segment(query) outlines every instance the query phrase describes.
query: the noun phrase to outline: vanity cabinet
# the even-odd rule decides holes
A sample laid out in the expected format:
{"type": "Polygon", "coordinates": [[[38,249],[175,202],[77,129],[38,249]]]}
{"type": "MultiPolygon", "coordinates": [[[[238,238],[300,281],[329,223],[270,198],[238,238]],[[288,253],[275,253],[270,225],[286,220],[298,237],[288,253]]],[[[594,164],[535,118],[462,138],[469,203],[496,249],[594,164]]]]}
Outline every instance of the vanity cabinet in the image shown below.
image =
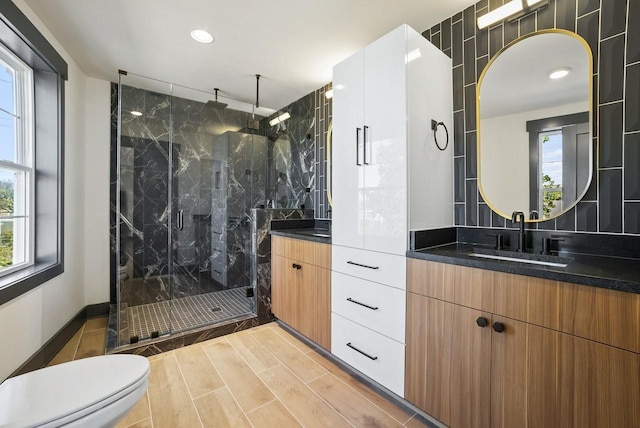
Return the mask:
{"type": "Polygon", "coordinates": [[[515,427],[640,426],[640,412],[636,404],[640,398],[640,356],[637,352],[639,295],[561,282],[412,259],[408,259],[406,371],[405,398],[451,427],[515,427]],[[480,288],[486,295],[475,293],[480,288]]]}
{"type": "Polygon", "coordinates": [[[298,331],[324,348],[330,351],[331,341],[331,245],[277,236],[272,236],[272,286],[271,293],[272,313],[285,323],[298,331]]]}
{"type": "Polygon", "coordinates": [[[453,222],[453,152],[451,59],[411,28],[403,25],[367,46],[333,68],[333,120],[332,169],[333,173],[332,256],[332,351],[337,357],[400,396],[404,394],[405,331],[406,311],[406,258],[409,230],[451,226],[453,222]],[[442,124],[437,134],[442,150],[437,149],[431,125],[431,119],[441,122],[448,128],[450,143],[446,148],[446,137],[442,124]]]}
{"type": "MultiPolygon", "coordinates": [[[[408,230],[451,226],[453,222],[453,167],[452,90],[451,59],[430,43],[421,35],[406,25],[402,25],[335,66],[333,70],[333,123],[332,146],[333,180],[332,245],[403,255],[407,251],[408,230]],[[431,119],[445,123],[450,135],[450,144],[444,152],[437,149],[431,128],[431,119]]],[[[441,125],[438,135],[441,147],[445,147],[445,134],[441,125]]]]}

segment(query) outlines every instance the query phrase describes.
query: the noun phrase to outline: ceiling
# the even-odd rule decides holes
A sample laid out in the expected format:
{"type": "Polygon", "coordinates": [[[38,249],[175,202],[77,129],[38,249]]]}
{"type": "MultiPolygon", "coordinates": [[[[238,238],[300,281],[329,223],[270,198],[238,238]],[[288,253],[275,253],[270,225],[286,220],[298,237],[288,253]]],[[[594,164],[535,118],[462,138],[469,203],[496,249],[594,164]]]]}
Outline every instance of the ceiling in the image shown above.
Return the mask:
{"type": "Polygon", "coordinates": [[[256,97],[255,74],[260,74],[260,104],[275,109],[285,106],[331,81],[333,65],[401,24],[406,23],[421,32],[476,2],[470,0],[228,0],[25,0],[69,53],[86,75],[116,82],[118,69],[210,92],[215,86],[221,89],[221,98],[227,97],[254,102],[256,97]],[[195,28],[206,29],[214,35],[216,42],[206,45],[191,40],[190,31],[195,28]]]}

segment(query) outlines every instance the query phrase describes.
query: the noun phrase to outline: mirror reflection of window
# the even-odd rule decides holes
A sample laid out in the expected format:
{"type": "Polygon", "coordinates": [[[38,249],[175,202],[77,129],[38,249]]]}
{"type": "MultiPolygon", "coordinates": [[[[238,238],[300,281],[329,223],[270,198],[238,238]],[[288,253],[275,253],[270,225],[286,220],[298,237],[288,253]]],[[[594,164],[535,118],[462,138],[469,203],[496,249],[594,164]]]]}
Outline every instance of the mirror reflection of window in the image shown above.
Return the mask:
{"type": "Polygon", "coordinates": [[[539,134],[539,147],[540,169],[539,182],[540,188],[539,207],[542,207],[542,217],[547,218],[551,217],[562,211],[562,188],[563,166],[563,143],[562,132],[559,128],[558,130],[547,131],[539,134]]]}

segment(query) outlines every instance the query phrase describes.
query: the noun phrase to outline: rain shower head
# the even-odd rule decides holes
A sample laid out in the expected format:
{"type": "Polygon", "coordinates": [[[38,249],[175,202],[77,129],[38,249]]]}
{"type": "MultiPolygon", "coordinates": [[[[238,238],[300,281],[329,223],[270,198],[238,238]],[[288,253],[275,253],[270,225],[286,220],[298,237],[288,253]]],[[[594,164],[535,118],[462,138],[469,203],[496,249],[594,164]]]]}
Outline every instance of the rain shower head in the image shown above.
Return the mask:
{"type": "Polygon", "coordinates": [[[209,108],[221,109],[225,109],[228,105],[228,104],[216,101],[210,100],[206,102],[205,106],[209,108]]]}
{"type": "Polygon", "coordinates": [[[215,94],[215,100],[210,100],[206,102],[205,106],[209,108],[222,109],[226,108],[229,105],[218,101],[218,94],[219,88],[214,88],[215,94]]]}

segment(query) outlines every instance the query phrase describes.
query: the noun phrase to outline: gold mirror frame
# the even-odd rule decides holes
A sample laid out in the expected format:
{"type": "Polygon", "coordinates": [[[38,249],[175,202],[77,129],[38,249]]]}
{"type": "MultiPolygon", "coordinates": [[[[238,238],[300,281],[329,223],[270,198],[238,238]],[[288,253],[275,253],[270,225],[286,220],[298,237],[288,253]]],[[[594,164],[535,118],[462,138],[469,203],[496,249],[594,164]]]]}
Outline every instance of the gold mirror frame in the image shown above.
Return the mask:
{"type": "Polygon", "coordinates": [[[591,48],[584,38],[576,33],[567,30],[559,29],[548,29],[534,32],[518,38],[505,46],[493,56],[483,70],[477,82],[476,89],[476,129],[477,184],[478,190],[482,198],[492,211],[507,219],[511,219],[511,214],[506,214],[497,209],[486,196],[482,187],[481,178],[481,147],[480,96],[481,86],[487,72],[496,59],[511,47],[520,42],[531,37],[543,34],[549,34],[553,33],[566,35],[574,38],[582,44],[588,57],[589,101],[589,131],[590,141],[589,168],[589,176],[587,184],[581,194],[577,196],[574,202],[552,217],[532,220],[527,218],[524,222],[531,223],[535,223],[553,220],[569,211],[577,205],[582,199],[589,189],[593,180],[594,170],[594,150],[596,150],[593,133],[593,54],[591,48]]]}

